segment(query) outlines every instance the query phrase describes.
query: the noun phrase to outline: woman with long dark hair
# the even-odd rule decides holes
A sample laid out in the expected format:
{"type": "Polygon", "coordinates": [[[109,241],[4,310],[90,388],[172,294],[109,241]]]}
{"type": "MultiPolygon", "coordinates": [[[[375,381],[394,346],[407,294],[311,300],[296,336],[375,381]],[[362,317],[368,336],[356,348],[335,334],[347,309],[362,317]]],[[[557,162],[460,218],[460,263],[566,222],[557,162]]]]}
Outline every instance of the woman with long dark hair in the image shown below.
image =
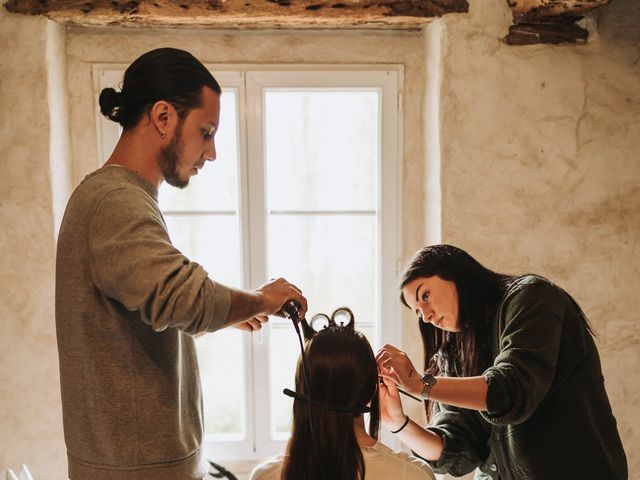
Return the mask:
{"type": "Polygon", "coordinates": [[[401,302],[416,313],[424,350],[424,374],[419,374],[405,353],[388,344],[377,353],[378,368],[385,381],[380,388],[382,422],[418,455],[429,461],[435,472],[460,476],[476,469],[476,479],[559,479],[626,479],[628,475],[626,458],[605,389],[599,357],[588,321],[577,303],[563,289],[536,275],[511,276],[494,272],[484,267],[463,250],[449,245],[423,247],[413,259],[401,278],[401,302]],[[398,387],[424,399],[429,427],[423,428],[405,416],[398,394],[398,387]]]}
{"type": "Polygon", "coordinates": [[[435,478],[426,463],[405,453],[392,451],[377,440],[380,417],[378,402],[379,378],[374,354],[365,336],[353,328],[353,316],[350,310],[343,308],[336,310],[329,320],[329,325],[316,333],[304,322],[303,327],[307,339],[304,351],[307,367],[308,391],[306,386],[303,357],[298,360],[295,378],[296,392],[284,391],[294,398],[292,431],[285,454],[255,467],[250,480],[363,480],[414,480],[435,478]],[[348,314],[350,320],[345,327],[334,321],[336,314],[348,314]],[[366,411],[370,413],[368,432],[363,416],[366,411]]]}

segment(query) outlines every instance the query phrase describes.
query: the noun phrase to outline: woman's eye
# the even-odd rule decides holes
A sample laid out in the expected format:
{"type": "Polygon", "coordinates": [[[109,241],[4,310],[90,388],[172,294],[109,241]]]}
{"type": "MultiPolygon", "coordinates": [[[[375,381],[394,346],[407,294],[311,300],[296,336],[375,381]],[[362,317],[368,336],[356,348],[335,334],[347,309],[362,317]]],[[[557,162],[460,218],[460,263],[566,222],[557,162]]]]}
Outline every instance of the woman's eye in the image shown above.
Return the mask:
{"type": "Polygon", "coordinates": [[[424,292],[422,296],[422,300],[423,302],[427,302],[429,299],[429,294],[428,292],[424,292]]]}

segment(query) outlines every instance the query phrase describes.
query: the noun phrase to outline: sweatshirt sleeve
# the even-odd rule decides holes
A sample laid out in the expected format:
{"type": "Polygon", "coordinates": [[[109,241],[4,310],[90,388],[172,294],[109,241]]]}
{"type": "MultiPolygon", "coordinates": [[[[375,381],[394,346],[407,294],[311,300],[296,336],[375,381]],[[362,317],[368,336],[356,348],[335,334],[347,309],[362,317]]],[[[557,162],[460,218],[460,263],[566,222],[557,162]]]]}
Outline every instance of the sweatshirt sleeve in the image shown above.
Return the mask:
{"type": "Polygon", "coordinates": [[[489,432],[479,417],[477,412],[441,404],[440,410],[434,417],[431,425],[427,429],[439,435],[443,441],[443,449],[440,457],[436,462],[428,461],[434,472],[440,474],[449,474],[455,476],[461,476],[470,472],[482,465],[488,454],[488,446],[489,432]]]}
{"type": "Polygon", "coordinates": [[[123,188],[109,192],[99,202],[89,230],[89,245],[93,278],[97,288],[107,296],[120,302],[127,310],[140,312],[142,319],[158,332],[172,326],[190,334],[215,331],[223,326],[230,308],[230,290],[223,285],[212,281],[201,266],[185,257],[171,244],[164,222],[155,202],[144,193],[123,188]]]}
{"type": "Polygon", "coordinates": [[[488,422],[500,425],[522,423],[531,417],[549,390],[555,374],[559,352],[565,304],[562,292],[556,287],[542,279],[533,283],[521,285],[507,297],[497,318],[501,330],[499,337],[499,353],[495,359],[494,364],[483,373],[488,385],[487,400],[488,410],[482,414],[488,422]]]}

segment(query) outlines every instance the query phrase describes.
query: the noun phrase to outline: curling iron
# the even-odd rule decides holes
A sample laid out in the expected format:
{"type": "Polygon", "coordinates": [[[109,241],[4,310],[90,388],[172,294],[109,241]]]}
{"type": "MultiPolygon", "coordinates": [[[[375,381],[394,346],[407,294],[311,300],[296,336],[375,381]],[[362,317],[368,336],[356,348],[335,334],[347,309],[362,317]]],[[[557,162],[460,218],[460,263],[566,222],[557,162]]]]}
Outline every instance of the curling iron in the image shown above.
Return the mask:
{"type": "Polygon", "coordinates": [[[297,302],[293,300],[289,300],[291,301],[286,302],[282,308],[282,311],[285,317],[293,321],[297,331],[298,329],[297,323],[300,306],[297,302]]]}

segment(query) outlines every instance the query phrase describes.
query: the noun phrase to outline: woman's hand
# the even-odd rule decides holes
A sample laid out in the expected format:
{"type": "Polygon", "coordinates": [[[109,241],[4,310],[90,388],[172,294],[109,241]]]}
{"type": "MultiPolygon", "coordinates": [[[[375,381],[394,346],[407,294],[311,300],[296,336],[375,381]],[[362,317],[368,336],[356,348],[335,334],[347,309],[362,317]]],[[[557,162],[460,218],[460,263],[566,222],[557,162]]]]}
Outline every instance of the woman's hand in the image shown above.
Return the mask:
{"type": "Polygon", "coordinates": [[[406,354],[392,345],[386,344],[378,352],[376,357],[379,373],[382,377],[393,382],[401,388],[410,393],[417,396],[421,396],[423,385],[421,377],[406,354]]]}
{"type": "Polygon", "coordinates": [[[398,391],[395,382],[383,376],[379,388],[379,397],[381,420],[384,426],[393,432],[397,433],[397,437],[412,450],[427,460],[436,461],[440,458],[443,448],[443,443],[442,439],[438,434],[423,428],[410,419],[406,425],[407,417],[402,408],[398,391]],[[400,432],[396,432],[404,426],[400,432]]]}
{"type": "Polygon", "coordinates": [[[388,429],[393,431],[396,430],[402,426],[406,419],[400,399],[398,390],[395,383],[387,378],[381,376],[379,388],[379,397],[381,421],[388,429]]]}

